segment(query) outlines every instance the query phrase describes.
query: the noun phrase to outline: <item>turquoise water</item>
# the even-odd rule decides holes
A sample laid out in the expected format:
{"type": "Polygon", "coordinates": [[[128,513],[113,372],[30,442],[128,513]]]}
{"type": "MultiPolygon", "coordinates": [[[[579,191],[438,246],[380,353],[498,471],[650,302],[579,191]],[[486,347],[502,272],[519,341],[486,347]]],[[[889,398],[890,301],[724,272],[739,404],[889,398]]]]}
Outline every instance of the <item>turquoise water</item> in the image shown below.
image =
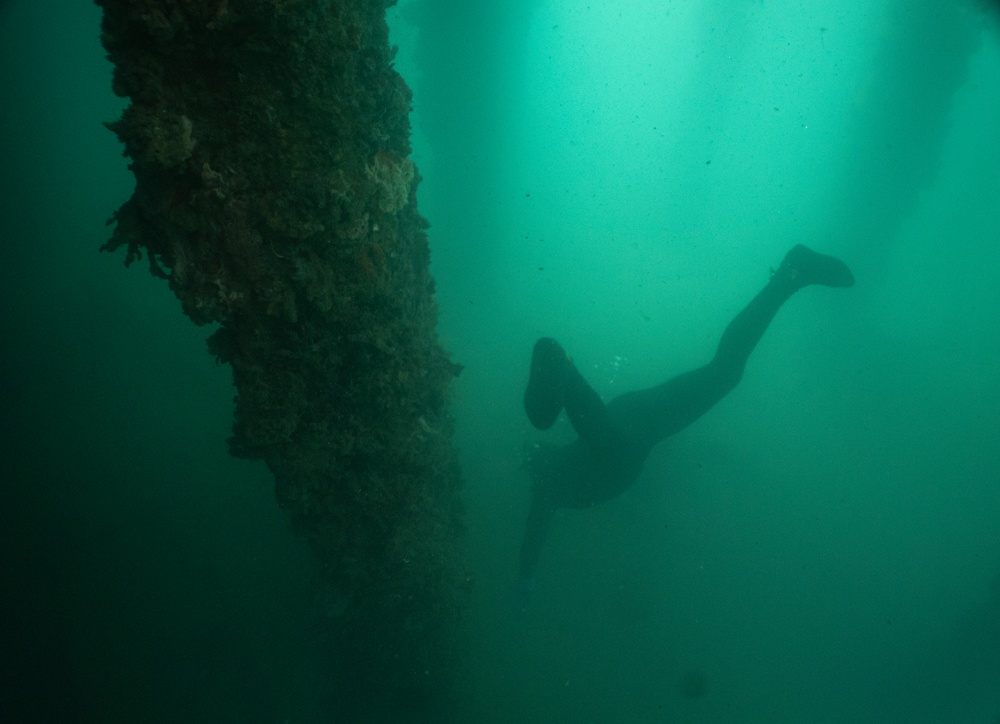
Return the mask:
{"type": "MultiPolygon", "coordinates": [[[[399,69],[414,90],[414,158],[424,177],[418,197],[430,230],[443,340],[465,369],[454,390],[476,585],[467,623],[468,660],[460,679],[462,722],[996,722],[1000,714],[1000,418],[1000,174],[1000,21],[995,3],[871,0],[864,2],[628,2],[404,0],[389,10],[399,69]],[[845,258],[859,281],[853,290],[806,289],[785,306],[755,353],[741,386],[701,421],[655,450],[635,488],[603,507],[560,515],[544,553],[533,606],[519,611],[512,590],[529,488],[519,464],[525,442],[571,436],[566,422],[544,435],[531,430],[519,406],[531,344],[540,335],[556,336],[603,396],[653,384],[706,361],[725,325],[797,241],[845,258]]],[[[316,616],[309,554],[286,529],[264,467],[226,457],[233,389],[163,283],[97,250],[108,234],[104,221],[131,192],[131,179],[113,136],[100,125],[120,113],[97,36],[99,10],[86,3],[0,1],[0,159],[2,390],[2,708],[51,713],[51,720],[327,721],[337,677],[316,616]]]]}

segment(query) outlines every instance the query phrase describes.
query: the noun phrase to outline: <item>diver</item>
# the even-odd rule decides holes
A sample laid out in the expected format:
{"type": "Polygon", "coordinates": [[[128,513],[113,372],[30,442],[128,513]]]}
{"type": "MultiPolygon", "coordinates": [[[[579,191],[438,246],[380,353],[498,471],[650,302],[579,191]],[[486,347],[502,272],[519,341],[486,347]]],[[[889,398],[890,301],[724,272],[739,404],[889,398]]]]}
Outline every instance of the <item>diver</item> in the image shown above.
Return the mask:
{"type": "Polygon", "coordinates": [[[587,508],[618,496],[637,480],[646,458],[654,446],[693,423],[738,385],[747,361],[780,307],[796,292],[806,286],[851,287],[856,282],[849,268],[840,260],[798,244],[789,251],[766,285],[726,327],[712,360],[705,365],[675,377],[658,386],[621,395],[605,404],[576,368],[569,356],[554,338],[542,338],[535,342],[523,404],[531,425],[540,430],[550,429],[564,409],[579,438],[564,446],[538,445],[531,446],[526,464],[531,479],[532,495],[520,556],[517,590],[522,606],[528,603],[533,593],[535,573],[541,550],[557,508],[587,508]]]}

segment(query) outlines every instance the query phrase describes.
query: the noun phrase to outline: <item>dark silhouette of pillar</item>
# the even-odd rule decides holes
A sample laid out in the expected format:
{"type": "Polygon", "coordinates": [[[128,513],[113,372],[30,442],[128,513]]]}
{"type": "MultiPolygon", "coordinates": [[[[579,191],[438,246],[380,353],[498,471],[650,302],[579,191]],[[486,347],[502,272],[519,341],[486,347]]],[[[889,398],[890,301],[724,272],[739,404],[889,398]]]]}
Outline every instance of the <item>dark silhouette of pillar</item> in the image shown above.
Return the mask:
{"type": "Polygon", "coordinates": [[[211,353],[232,367],[236,393],[231,453],[264,461],[274,473],[278,500],[316,553],[329,584],[327,607],[351,696],[347,705],[355,721],[406,721],[425,709],[442,721],[438,695],[446,690],[454,652],[456,623],[465,601],[468,577],[462,545],[462,512],[448,406],[449,384],[458,371],[435,338],[436,311],[425,228],[414,199],[419,176],[409,157],[409,89],[392,67],[383,0],[98,0],[104,11],[102,40],[115,67],[113,90],[132,101],[120,120],[109,125],[122,141],[136,179],[135,193],[117,212],[108,250],[125,249],[127,264],[144,257],[152,273],[165,279],[194,323],[219,325],[208,341],[211,353]]]}

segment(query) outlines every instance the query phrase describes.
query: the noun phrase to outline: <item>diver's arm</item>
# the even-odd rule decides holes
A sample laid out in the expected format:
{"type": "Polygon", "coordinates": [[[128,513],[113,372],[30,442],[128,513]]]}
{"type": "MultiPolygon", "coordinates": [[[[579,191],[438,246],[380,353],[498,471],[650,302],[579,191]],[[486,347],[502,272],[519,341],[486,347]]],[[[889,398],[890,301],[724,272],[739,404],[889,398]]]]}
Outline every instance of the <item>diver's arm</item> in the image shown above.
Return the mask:
{"type": "Polygon", "coordinates": [[[522,605],[528,605],[534,586],[534,578],[542,547],[547,536],[556,508],[550,501],[542,499],[538,494],[533,496],[527,521],[521,550],[519,572],[517,587],[519,597],[522,605]]]}

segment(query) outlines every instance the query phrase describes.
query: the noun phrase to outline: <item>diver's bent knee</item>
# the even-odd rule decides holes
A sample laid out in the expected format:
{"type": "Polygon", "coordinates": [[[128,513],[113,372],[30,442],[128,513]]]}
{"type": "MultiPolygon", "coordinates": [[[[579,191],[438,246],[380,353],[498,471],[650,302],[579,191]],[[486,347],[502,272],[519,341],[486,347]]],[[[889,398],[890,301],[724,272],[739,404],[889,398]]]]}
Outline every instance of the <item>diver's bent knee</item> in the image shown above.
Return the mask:
{"type": "Polygon", "coordinates": [[[743,377],[744,369],[742,365],[736,365],[714,364],[714,377],[716,386],[722,394],[726,394],[738,386],[743,377]]]}

